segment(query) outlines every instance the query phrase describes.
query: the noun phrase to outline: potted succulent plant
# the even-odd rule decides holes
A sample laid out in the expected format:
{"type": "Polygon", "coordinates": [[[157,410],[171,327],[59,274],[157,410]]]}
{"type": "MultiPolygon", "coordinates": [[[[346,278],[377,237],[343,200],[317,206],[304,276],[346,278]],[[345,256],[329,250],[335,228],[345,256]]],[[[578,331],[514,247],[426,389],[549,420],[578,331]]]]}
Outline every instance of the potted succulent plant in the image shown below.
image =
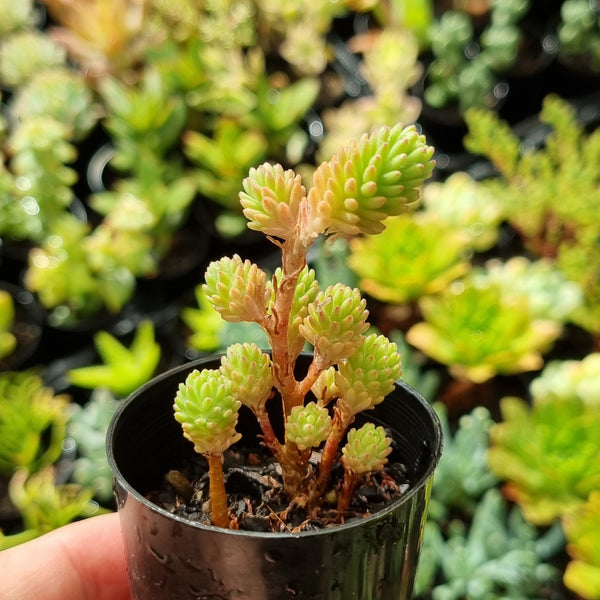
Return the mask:
{"type": "Polygon", "coordinates": [[[185,364],[148,382],[121,404],[109,428],[107,443],[127,553],[133,595],[137,600],[194,596],[238,598],[409,598],[411,594],[432,475],[441,452],[441,429],[434,411],[418,393],[399,381],[402,366],[396,345],[378,333],[368,333],[366,302],[357,290],[339,283],[320,291],[313,271],[307,267],[307,252],[319,235],[340,236],[381,233],[384,219],[417,205],[420,184],[433,172],[432,149],[413,126],[395,125],[350,143],[317,168],[308,194],[295,172],[265,162],[244,180],[240,200],[250,228],[263,232],[281,251],[282,261],[269,283],[264,270],[237,255],[210,263],[203,288],[208,300],[226,321],[255,321],[265,330],[271,346],[268,352],[251,343],[233,344],[225,354],[185,364]],[[302,352],[308,342],[314,351],[302,352]]]}

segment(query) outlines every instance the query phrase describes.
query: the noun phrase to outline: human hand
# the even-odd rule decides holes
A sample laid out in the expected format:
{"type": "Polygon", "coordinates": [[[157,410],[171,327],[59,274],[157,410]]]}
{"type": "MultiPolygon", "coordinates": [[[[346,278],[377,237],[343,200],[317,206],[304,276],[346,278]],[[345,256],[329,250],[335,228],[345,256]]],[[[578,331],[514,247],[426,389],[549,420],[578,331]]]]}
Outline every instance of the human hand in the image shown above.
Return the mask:
{"type": "Polygon", "coordinates": [[[117,512],[69,524],[24,544],[0,552],[0,600],[29,600],[33,598],[41,600],[131,600],[123,543],[117,512]]]}

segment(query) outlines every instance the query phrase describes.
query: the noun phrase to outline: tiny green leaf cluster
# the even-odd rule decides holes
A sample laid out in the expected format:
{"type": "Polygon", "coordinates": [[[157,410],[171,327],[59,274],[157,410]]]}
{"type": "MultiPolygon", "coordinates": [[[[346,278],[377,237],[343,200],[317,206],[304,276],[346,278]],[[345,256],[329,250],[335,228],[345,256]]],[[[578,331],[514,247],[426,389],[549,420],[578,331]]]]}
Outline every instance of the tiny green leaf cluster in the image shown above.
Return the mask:
{"type": "Polygon", "coordinates": [[[386,432],[382,426],[376,426],[372,423],[367,423],[358,429],[353,428],[349,430],[347,435],[348,439],[346,445],[342,449],[342,456],[341,461],[345,468],[356,474],[361,474],[381,470],[387,461],[387,456],[392,452],[391,439],[386,436],[386,432]]]}

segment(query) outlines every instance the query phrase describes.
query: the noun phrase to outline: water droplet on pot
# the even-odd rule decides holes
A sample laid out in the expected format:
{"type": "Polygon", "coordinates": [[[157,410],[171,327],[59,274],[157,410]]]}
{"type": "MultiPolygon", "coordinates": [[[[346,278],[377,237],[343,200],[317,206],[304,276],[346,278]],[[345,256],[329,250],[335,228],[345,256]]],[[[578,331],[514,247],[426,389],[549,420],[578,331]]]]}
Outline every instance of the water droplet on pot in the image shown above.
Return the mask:
{"type": "Polygon", "coordinates": [[[274,551],[269,551],[265,552],[265,560],[270,563],[275,563],[279,562],[282,558],[282,553],[276,550],[272,550],[274,551]]]}
{"type": "Polygon", "coordinates": [[[285,591],[292,597],[294,597],[298,595],[297,586],[296,584],[292,583],[287,583],[285,587],[285,591]]]}

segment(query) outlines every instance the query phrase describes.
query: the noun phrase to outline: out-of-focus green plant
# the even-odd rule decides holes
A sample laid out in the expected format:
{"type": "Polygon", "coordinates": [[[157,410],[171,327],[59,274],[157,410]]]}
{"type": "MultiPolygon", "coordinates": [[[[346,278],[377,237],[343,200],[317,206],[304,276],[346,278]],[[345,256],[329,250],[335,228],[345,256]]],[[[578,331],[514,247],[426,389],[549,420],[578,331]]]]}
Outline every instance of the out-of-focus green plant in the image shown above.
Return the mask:
{"type": "Polygon", "coordinates": [[[15,2],[11,0],[0,0],[0,37],[8,33],[23,29],[33,24],[35,18],[34,11],[34,4],[33,0],[24,0],[20,2],[15,2]]]}
{"type": "Polygon", "coordinates": [[[534,401],[550,402],[556,399],[567,399],[574,395],[582,399],[585,404],[596,407],[600,406],[600,353],[591,353],[580,360],[555,360],[548,363],[540,374],[531,382],[529,390],[534,401]]]}
{"type": "Polygon", "coordinates": [[[444,437],[444,451],[437,469],[431,496],[429,511],[429,518],[439,523],[448,518],[452,512],[457,511],[467,519],[475,513],[479,502],[486,491],[497,485],[498,479],[491,471],[488,464],[487,456],[489,445],[489,431],[494,422],[488,410],[481,405],[459,419],[456,431],[452,433],[445,406],[437,402],[434,407],[442,425],[444,437]]]}
{"type": "Polygon", "coordinates": [[[463,232],[448,228],[445,222],[432,213],[421,212],[413,215],[399,215],[386,221],[386,230],[379,236],[355,238],[350,241],[349,265],[359,278],[359,287],[366,293],[380,300],[396,304],[409,303],[428,295],[447,289],[450,283],[464,275],[471,268],[464,252],[470,240],[463,232]]]}
{"type": "Polygon", "coordinates": [[[2,188],[0,192],[0,234],[11,240],[40,242],[51,229],[55,220],[61,218],[73,201],[74,197],[72,186],[77,180],[77,173],[68,165],[76,159],[77,152],[74,146],[67,141],[68,131],[66,126],[49,117],[37,116],[20,123],[9,135],[10,161],[7,169],[2,168],[2,188]]]}
{"type": "Polygon", "coordinates": [[[42,0],[56,25],[51,30],[52,36],[68,49],[70,57],[79,64],[87,77],[94,79],[110,73],[119,73],[124,77],[130,76],[131,67],[137,63],[146,44],[148,32],[144,31],[144,18],[147,2],[135,0],[94,0],[83,3],[74,3],[67,0],[42,0]]]}
{"type": "Polygon", "coordinates": [[[154,324],[150,321],[141,321],[137,328],[129,349],[107,332],[101,331],[94,335],[94,344],[104,364],[79,367],[68,371],[67,376],[71,383],[80,387],[91,388],[105,387],[118,396],[123,397],[135,390],[152,377],[161,357],[161,347],[155,340],[154,324]]]}
{"type": "Polygon", "coordinates": [[[48,319],[55,325],[68,324],[96,314],[105,309],[111,312],[118,312],[129,299],[135,287],[134,275],[125,266],[110,264],[106,271],[94,271],[86,245],[89,226],[69,214],[65,215],[57,221],[41,246],[33,249],[29,254],[28,267],[24,279],[25,286],[31,291],[36,293],[42,305],[51,311],[48,319]]]}
{"type": "Polygon", "coordinates": [[[211,136],[197,131],[187,131],[183,138],[185,154],[196,167],[194,174],[198,187],[198,191],[206,197],[229,209],[238,211],[237,193],[243,179],[251,166],[263,160],[267,154],[268,144],[264,134],[259,130],[247,130],[234,120],[222,118],[218,121],[211,136]]]}
{"type": "Polygon", "coordinates": [[[92,491],[77,484],[68,483],[57,484],[55,480],[55,468],[48,466],[39,471],[31,474],[24,469],[17,471],[10,480],[9,493],[11,500],[21,514],[23,521],[24,531],[11,535],[3,535],[0,531],[0,550],[5,549],[35,538],[69,523],[78,518],[89,517],[99,513],[98,504],[92,500],[92,491]]]}
{"type": "Polygon", "coordinates": [[[406,2],[403,0],[379,0],[373,8],[372,13],[377,20],[384,28],[393,27],[400,27],[408,30],[416,37],[419,42],[419,46],[423,49],[429,46],[428,36],[427,32],[434,18],[434,4],[432,0],[415,0],[411,2],[406,2]]]}
{"type": "Polygon", "coordinates": [[[474,267],[468,275],[435,295],[422,297],[419,302],[424,320],[412,326],[407,333],[407,341],[435,360],[449,367],[450,372],[456,377],[478,383],[484,382],[498,374],[508,374],[537,370],[543,366],[543,354],[548,351],[562,330],[562,323],[537,314],[528,293],[517,293],[489,276],[484,267],[474,267]]]}
{"type": "Polygon", "coordinates": [[[147,67],[136,86],[128,85],[110,77],[103,78],[97,86],[107,113],[103,125],[111,135],[111,139],[115,147],[115,155],[110,163],[119,169],[139,173],[140,168],[153,158],[163,158],[168,150],[177,143],[186,121],[187,109],[184,99],[170,90],[163,74],[155,68],[147,67]]]}
{"type": "Polygon", "coordinates": [[[94,498],[101,502],[108,502],[112,497],[113,488],[112,483],[112,472],[109,466],[106,454],[106,434],[109,423],[118,405],[118,401],[107,388],[100,387],[93,390],[90,398],[83,406],[74,403],[70,407],[67,428],[67,437],[73,439],[76,445],[77,457],[72,466],[71,480],[85,488],[93,490],[94,498]]]}
{"type": "Polygon", "coordinates": [[[15,314],[15,310],[13,298],[9,292],[5,290],[0,290],[0,360],[13,353],[17,345],[17,340],[12,330],[14,324],[15,314]]]}
{"type": "Polygon", "coordinates": [[[68,415],[67,410],[68,398],[64,395],[56,395],[52,389],[45,386],[39,376],[32,371],[12,372],[0,372],[0,474],[11,475],[17,468],[24,468],[33,472],[44,466],[54,463],[61,453],[68,415]]]}
{"type": "Polygon", "coordinates": [[[490,430],[491,445],[488,457],[491,470],[506,483],[504,488],[507,496],[521,506],[524,516],[532,523],[542,525],[549,524],[585,502],[592,491],[600,489],[600,414],[597,405],[586,403],[574,393],[569,397],[555,398],[536,398],[531,408],[524,399],[512,397],[503,398],[501,402],[502,421],[490,430]]]}
{"type": "Polygon", "coordinates": [[[459,520],[453,520],[448,524],[446,532],[442,532],[439,525],[430,520],[425,524],[424,541],[415,584],[417,597],[427,592],[433,600],[502,600],[525,600],[542,597],[543,586],[558,579],[558,571],[546,561],[565,544],[560,526],[553,528],[541,537],[536,529],[525,521],[517,507],[508,509],[499,491],[493,488],[486,492],[477,506],[470,526],[459,520]],[[436,576],[444,583],[436,583],[436,576]]]}
{"type": "Polygon", "coordinates": [[[100,115],[99,108],[87,83],[73,71],[64,67],[40,71],[20,87],[11,101],[9,107],[11,115],[20,122],[36,117],[53,118],[67,128],[69,141],[77,141],[85,137],[97,122],[100,115]]]}
{"type": "Polygon", "coordinates": [[[158,271],[160,262],[170,251],[175,234],[185,222],[195,196],[196,186],[191,176],[163,177],[158,163],[155,169],[148,163],[138,175],[118,180],[111,190],[95,193],[89,200],[96,211],[105,216],[102,222],[89,236],[91,255],[90,259],[95,269],[102,271],[125,267],[136,276],[153,276],[158,271]],[[99,249],[101,255],[93,256],[99,249]]]}
{"type": "Polygon", "coordinates": [[[465,172],[460,171],[452,174],[445,180],[430,182],[423,187],[423,210],[433,212],[450,227],[464,232],[470,237],[469,245],[475,252],[482,252],[491,249],[498,240],[499,232],[499,226],[504,218],[502,204],[491,192],[465,172]]]}
{"type": "Polygon", "coordinates": [[[425,102],[435,109],[455,104],[462,114],[471,107],[493,108],[498,100],[494,89],[498,82],[498,77],[517,62],[519,45],[523,35],[519,27],[520,20],[529,11],[529,0],[495,1],[490,2],[490,22],[478,35],[475,25],[467,12],[456,10],[445,11],[433,22],[428,31],[433,60],[428,69],[424,92],[425,102]]]}
{"type": "Polygon", "coordinates": [[[577,282],[583,290],[585,302],[574,316],[575,322],[597,337],[600,333],[600,283],[596,275],[600,266],[600,250],[597,242],[600,235],[600,222],[597,217],[597,207],[600,202],[600,128],[588,134],[577,120],[574,108],[563,99],[550,95],[544,99],[540,120],[551,129],[542,147],[523,144],[505,121],[500,120],[495,113],[473,109],[464,116],[470,131],[464,141],[466,148],[472,152],[482,154],[492,161],[501,176],[486,181],[490,190],[502,204],[504,213],[526,248],[536,256],[553,259],[568,279],[577,282]]]}
{"type": "Polygon", "coordinates": [[[589,600],[600,600],[600,488],[590,493],[587,502],[582,506],[564,517],[562,521],[567,540],[567,550],[572,559],[566,568],[563,579],[566,586],[573,591],[580,597],[589,600]]]}
{"type": "Polygon", "coordinates": [[[64,49],[44,32],[33,29],[27,29],[10,34],[0,41],[0,83],[6,88],[14,88],[22,85],[36,74],[44,70],[66,66],[66,54],[64,49]]]}
{"type": "Polygon", "coordinates": [[[352,47],[361,52],[362,59],[357,58],[358,74],[369,86],[369,94],[345,100],[340,106],[327,108],[322,113],[324,128],[324,137],[319,143],[317,159],[328,157],[345,140],[359,135],[364,131],[371,131],[387,123],[398,121],[409,123],[413,122],[418,118],[421,108],[420,99],[410,95],[409,90],[419,78],[422,67],[418,61],[418,43],[407,30],[399,28],[386,28],[375,34],[371,33],[355,39],[352,47]],[[389,73],[394,73],[394,77],[389,77],[389,73]]]}
{"type": "Polygon", "coordinates": [[[564,323],[571,321],[583,302],[583,294],[579,285],[567,279],[552,260],[545,259],[531,260],[523,256],[514,256],[503,262],[497,259],[491,259],[485,263],[485,272],[477,271],[475,275],[476,279],[481,276],[483,280],[495,281],[501,285],[506,294],[525,295],[529,298],[533,315],[537,318],[564,323]]]}
{"type": "Polygon", "coordinates": [[[587,0],[565,0],[562,4],[560,10],[560,21],[557,31],[559,42],[559,56],[567,58],[576,58],[580,66],[588,67],[592,72],[600,72],[600,16],[596,6],[587,0]]]}

